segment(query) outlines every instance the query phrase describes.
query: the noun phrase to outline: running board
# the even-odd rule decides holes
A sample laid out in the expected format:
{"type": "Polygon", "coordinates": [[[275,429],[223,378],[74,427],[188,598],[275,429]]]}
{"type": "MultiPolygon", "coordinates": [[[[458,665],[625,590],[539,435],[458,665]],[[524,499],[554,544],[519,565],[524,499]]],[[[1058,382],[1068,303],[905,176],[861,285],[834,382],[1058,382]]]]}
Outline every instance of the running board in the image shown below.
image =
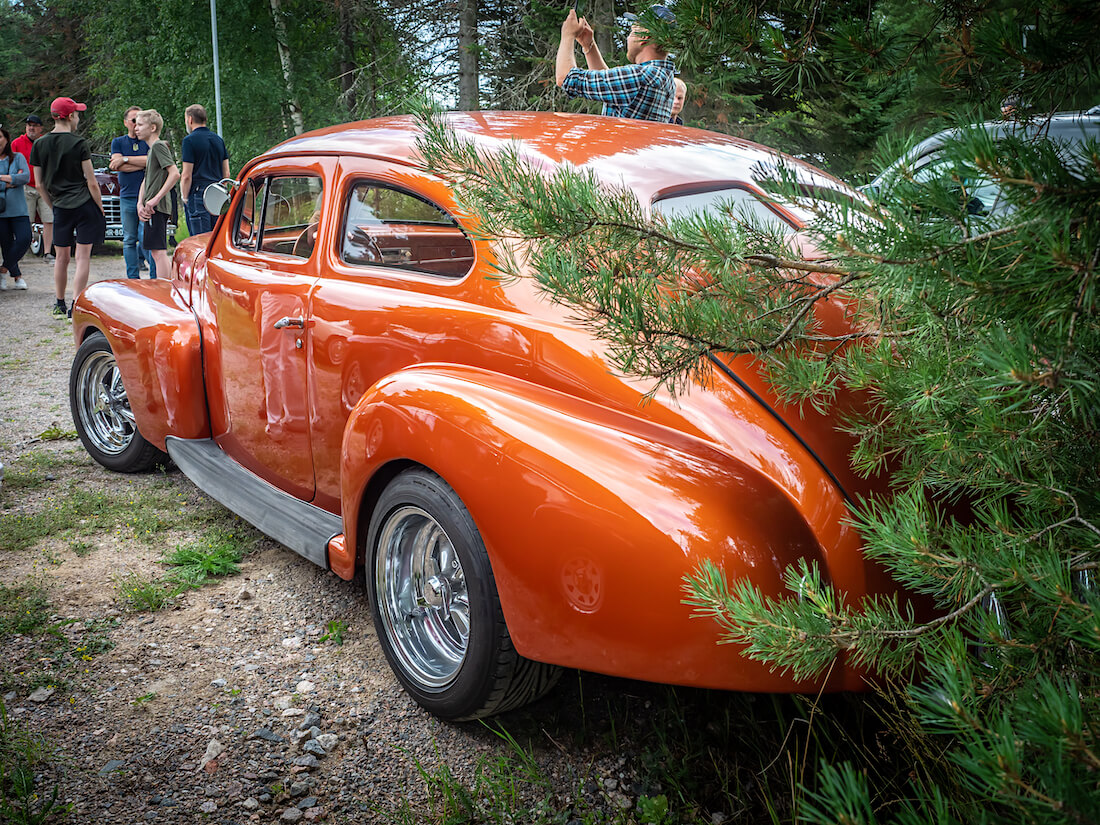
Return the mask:
{"type": "Polygon", "coordinates": [[[222,451],[212,439],[183,439],[168,435],[166,439],[167,452],[178,467],[198,488],[275,540],[323,568],[328,569],[327,545],[332,538],[342,533],[343,527],[340,517],[298,499],[276,488],[239,464],[222,451]]]}

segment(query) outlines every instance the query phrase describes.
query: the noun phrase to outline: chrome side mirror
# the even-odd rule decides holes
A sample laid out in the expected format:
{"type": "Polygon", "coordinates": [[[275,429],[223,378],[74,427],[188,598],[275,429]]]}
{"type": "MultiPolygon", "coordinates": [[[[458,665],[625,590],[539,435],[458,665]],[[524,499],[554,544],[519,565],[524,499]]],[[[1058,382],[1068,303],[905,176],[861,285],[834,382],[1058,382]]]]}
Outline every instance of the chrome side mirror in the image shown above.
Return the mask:
{"type": "Polygon", "coordinates": [[[223,213],[231,198],[232,190],[235,186],[235,182],[227,178],[207,186],[203,194],[203,203],[206,210],[213,215],[217,216],[223,213]]]}

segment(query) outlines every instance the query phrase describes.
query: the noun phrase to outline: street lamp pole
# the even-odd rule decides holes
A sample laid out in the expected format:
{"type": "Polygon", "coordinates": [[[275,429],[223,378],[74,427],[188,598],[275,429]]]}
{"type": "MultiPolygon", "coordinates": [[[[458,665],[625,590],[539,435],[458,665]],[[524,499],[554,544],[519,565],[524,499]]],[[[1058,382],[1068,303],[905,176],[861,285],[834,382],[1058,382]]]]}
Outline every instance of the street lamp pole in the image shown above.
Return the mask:
{"type": "Polygon", "coordinates": [[[214,77],[216,121],[216,130],[218,135],[222,137],[222,117],[221,102],[218,39],[216,16],[216,0],[210,0],[214,77]]]}

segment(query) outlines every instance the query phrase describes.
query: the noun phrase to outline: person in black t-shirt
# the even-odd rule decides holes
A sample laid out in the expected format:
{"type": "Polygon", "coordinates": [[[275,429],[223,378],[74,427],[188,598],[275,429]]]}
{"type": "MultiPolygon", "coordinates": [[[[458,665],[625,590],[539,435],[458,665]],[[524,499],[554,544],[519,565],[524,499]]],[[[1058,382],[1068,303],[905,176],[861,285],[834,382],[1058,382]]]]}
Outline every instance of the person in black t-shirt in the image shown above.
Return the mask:
{"type": "Polygon", "coordinates": [[[51,113],[55,123],[53,131],[34,142],[31,152],[31,162],[38,192],[43,201],[53,209],[55,254],[54,271],[56,304],[52,312],[59,317],[71,317],[71,306],[66,306],[65,298],[72,243],[76,242],[76,264],[74,284],[74,298],[86,287],[89,275],[92,244],[103,242],[105,228],[105,219],[99,186],[96,180],[87,141],[76,134],[81,112],[86,110],[86,105],[67,97],[58,97],[51,103],[51,113]]]}
{"type": "Polygon", "coordinates": [[[229,176],[229,158],[225,143],[219,135],[207,128],[207,112],[201,104],[193,104],[185,109],[185,123],[189,134],[183,138],[181,150],[182,168],[180,187],[189,234],[194,235],[210,231],[213,227],[213,217],[205,208],[202,198],[207,186],[229,176]]]}

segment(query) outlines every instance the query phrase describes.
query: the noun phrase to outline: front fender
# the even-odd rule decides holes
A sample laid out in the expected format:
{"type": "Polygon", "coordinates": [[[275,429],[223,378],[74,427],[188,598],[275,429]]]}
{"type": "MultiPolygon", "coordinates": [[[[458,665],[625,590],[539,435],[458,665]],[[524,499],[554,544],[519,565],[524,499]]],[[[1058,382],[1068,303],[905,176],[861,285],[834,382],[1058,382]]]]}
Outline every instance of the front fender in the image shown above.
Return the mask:
{"type": "Polygon", "coordinates": [[[196,318],[170,280],[157,279],[106,281],[92,284],[78,297],[73,310],[74,337],[78,343],[95,329],[106,335],[115,356],[139,431],[146,440],[164,450],[167,434],[189,439],[210,437],[210,430],[205,400],[201,354],[201,336],[196,318]]]}
{"type": "MultiPolygon", "coordinates": [[[[742,690],[808,690],[817,685],[795,682],[718,645],[721,636],[716,622],[693,618],[683,600],[682,581],[705,558],[719,563],[730,579],[748,577],[767,594],[780,594],[784,568],[802,556],[829,568],[823,548],[790,498],[762,474],[694,436],[507,376],[448,365],[423,365],[394,375],[374,386],[353,410],[346,429],[342,459],[342,502],[349,547],[362,548],[370,513],[361,512],[370,480],[395,462],[416,462],[440,474],[464,501],[485,541],[508,627],[517,651],[534,660],[653,681],[742,690]]],[[[859,675],[838,666],[828,687],[858,687],[859,675]]]]}

